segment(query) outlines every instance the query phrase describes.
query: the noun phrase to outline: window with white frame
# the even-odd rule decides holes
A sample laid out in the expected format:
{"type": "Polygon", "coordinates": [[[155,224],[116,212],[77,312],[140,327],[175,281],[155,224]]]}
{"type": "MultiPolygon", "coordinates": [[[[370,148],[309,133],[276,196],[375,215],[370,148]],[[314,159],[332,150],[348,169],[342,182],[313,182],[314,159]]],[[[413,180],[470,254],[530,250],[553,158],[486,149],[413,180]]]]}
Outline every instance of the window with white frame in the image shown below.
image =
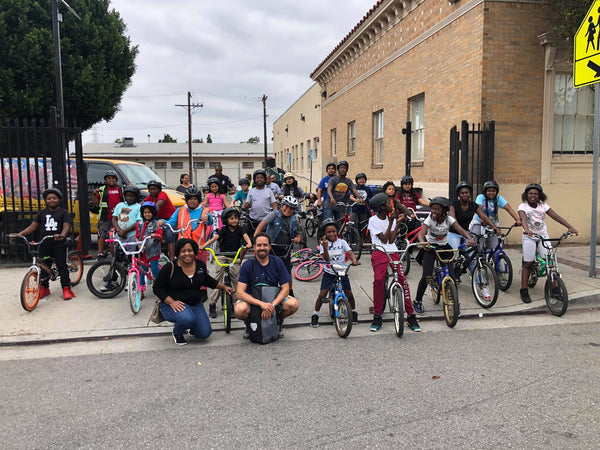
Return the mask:
{"type": "Polygon", "coordinates": [[[171,164],[171,169],[183,169],[183,162],[181,161],[172,161],[171,164]]]}
{"type": "Polygon", "coordinates": [[[209,162],[209,168],[212,169],[216,169],[216,167],[221,166],[221,163],[218,161],[214,161],[216,162],[209,162]]]}
{"type": "Polygon", "coordinates": [[[254,167],[254,162],[250,161],[244,161],[246,162],[242,162],[242,168],[245,169],[253,169],[254,167]]]}
{"type": "Polygon", "coordinates": [[[313,161],[318,159],[318,148],[319,138],[317,137],[316,136],[313,140],[313,161]]]}
{"type": "Polygon", "coordinates": [[[331,130],[331,154],[334,158],[336,156],[337,152],[337,132],[336,128],[332,129],[331,130]]]}
{"type": "Polygon", "coordinates": [[[157,161],[155,163],[155,169],[167,169],[167,162],[157,161]]]}
{"type": "Polygon", "coordinates": [[[356,123],[357,122],[353,121],[349,123],[348,124],[348,143],[347,152],[350,156],[351,155],[355,154],[355,150],[356,130],[356,123]]]}
{"type": "Polygon", "coordinates": [[[383,164],[384,124],[384,114],[383,110],[373,113],[373,146],[374,150],[373,159],[373,163],[379,165],[383,164]]]}
{"type": "Polygon", "coordinates": [[[577,89],[572,86],[572,75],[565,75],[555,74],[553,141],[553,154],[593,154],[594,103],[594,86],[585,86],[577,89]]]}
{"type": "Polygon", "coordinates": [[[304,168],[304,142],[300,143],[300,159],[299,170],[303,170],[304,168]]]}
{"type": "Polygon", "coordinates": [[[193,163],[193,167],[196,169],[205,169],[205,161],[194,161],[193,163]]]}
{"type": "Polygon", "coordinates": [[[409,100],[410,110],[411,132],[411,140],[412,144],[411,151],[411,161],[424,161],[424,119],[425,95],[421,93],[421,95],[414,97],[409,100]]]}

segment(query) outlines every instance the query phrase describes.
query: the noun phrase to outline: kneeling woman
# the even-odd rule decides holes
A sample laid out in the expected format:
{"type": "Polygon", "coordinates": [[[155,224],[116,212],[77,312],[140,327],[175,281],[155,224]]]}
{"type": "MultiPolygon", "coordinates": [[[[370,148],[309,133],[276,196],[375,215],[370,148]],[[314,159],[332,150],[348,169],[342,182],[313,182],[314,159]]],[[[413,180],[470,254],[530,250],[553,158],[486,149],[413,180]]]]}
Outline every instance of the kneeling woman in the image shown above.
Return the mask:
{"type": "Polygon", "coordinates": [[[205,263],[195,258],[198,252],[198,244],[192,240],[183,238],[177,241],[175,248],[175,260],[163,267],[153,285],[154,294],[161,300],[160,310],[165,320],[175,323],[172,334],[176,345],[185,345],[186,341],[183,335],[186,330],[190,330],[190,334],[200,339],[205,339],[209,337],[212,331],[209,319],[201,301],[200,288],[204,286],[213,289],[220,289],[232,294],[233,290],[208,275],[205,263]]]}

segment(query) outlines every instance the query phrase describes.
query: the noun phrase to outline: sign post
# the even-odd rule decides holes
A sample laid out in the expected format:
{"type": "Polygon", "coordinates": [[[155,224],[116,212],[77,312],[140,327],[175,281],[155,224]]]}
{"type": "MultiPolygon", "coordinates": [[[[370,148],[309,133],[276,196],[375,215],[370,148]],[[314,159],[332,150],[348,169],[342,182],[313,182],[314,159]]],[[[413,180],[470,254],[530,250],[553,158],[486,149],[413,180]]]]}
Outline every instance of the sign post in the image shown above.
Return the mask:
{"type": "MultiPolygon", "coordinates": [[[[573,77],[573,83],[575,88],[593,84],[600,81],[600,0],[595,0],[588,11],[575,35],[574,44],[573,77]]],[[[597,216],[598,210],[598,169],[600,149],[600,89],[595,87],[594,103],[593,164],[591,222],[590,261],[589,277],[596,278],[597,216]]]]}

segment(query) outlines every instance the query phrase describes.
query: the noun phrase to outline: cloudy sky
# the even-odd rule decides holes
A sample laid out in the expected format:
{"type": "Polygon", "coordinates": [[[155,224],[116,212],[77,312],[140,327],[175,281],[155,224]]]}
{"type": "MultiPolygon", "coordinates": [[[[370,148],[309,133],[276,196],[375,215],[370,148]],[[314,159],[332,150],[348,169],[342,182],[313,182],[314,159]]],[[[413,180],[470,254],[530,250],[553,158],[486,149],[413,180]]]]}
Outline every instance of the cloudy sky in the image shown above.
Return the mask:
{"type": "Polygon", "coordinates": [[[157,142],[166,132],[181,142],[187,142],[187,110],[175,104],[187,104],[187,91],[193,92],[193,102],[204,104],[192,116],[193,138],[205,138],[210,133],[214,142],[224,143],[245,141],[252,136],[263,136],[261,96],[267,94],[267,137],[271,138],[272,124],[290,105],[312,85],[309,75],[374,4],[376,0],[221,0],[178,0],[170,2],[154,0],[111,0],[112,8],[118,11],[128,27],[127,31],[133,43],[140,46],[136,62],[137,68],[131,85],[124,95],[120,111],[110,123],[103,122],[84,134],[84,142],[112,142],[117,138],[130,135],[138,142],[157,142]]]}

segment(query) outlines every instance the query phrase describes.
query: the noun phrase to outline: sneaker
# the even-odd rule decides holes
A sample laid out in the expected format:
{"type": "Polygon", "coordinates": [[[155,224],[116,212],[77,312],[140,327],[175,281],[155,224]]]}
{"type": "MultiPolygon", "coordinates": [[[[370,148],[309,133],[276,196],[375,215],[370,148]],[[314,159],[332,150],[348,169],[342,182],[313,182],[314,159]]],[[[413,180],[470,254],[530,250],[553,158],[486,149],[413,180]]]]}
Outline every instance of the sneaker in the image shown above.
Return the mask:
{"type": "Polygon", "coordinates": [[[66,286],[67,287],[63,287],[63,299],[65,300],[69,300],[76,297],[74,293],[72,291],[70,287],[66,286]]]}
{"type": "Polygon", "coordinates": [[[98,261],[106,259],[108,257],[108,253],[106,252],[102,253],[98,253],[96,258],[98,261]]]}
{"type": "Polygon", "coordinates": [[[279,325],[278,338],[282,338],[284,337],[284,333],[282,327],[283,329],[283,321],[282,319],[279,323],[279,325]]]}
{"type": "Polygon", "coordinates": [[[481,293],[484,298],[486,301],[490,301],[491,299],[491,295],[488,288],[487,287],[483,287],[481,290],[481,293]]]}
{"type": "Polygon", "coordinates": [[[39,299],[42,299],[50,295],[50,291],[49,287],[43,286],[41,286],[40,291],[39,299]]]}
{"type": "Polygon", "coordinates": [[[382,325],[382,317],[379,315],[374,315],[373,317],[373,321],[370,327],[370,331],[374,332],[378,332],[381,329],[382,325]]]}
{"type": "Polygon", "coordinates": [[[209,309],[209,317],[212,318],[216,318],[217,316],[216,308],[216,304],[210,304],[209,309]]]}
{"type": "Polygon", "coordinates": [[[115,290],[116,286],[115,283],[111,282],[109,282],[100,289],[101,292],[106,292],[115,290]]]}
{"type": "Polygon", "coordinates": [[[243,335],[243,339],[249,339],[249,325],[247,324],[246,323],[245,328],[243,335]]]}
{"type": "Polygon", "coordinates": [[[532,300],[528,292],[528,288],[523,288],[521,289],[520,290],[520,296],[523,303],[531,303],[532,301],[532,300]]]}
{"type": "Polygon", "coordinates": [[[172,335],[173,339],[176,345],[186,345],[187,343],[187,342],[183,336],[181,336],[179,337],[174,334],[174,330],[172,333],[172,335]]]}
{"type": "Polygon", "coordinates": [[[311,318],[311,326],[315,328],[319,326],[318,319],[319,321],[319,315],[315,314],[313,314],[311,318]]]}
{"type": "Polygon", "coordinates": [[[407,322],[409,327],[412,330],[416,332],[421,332],[422,330],[417,321],[416,316],[413,314],[407,317],[407,322]]]}
{"type": "Polygon", "coordinates": [[[413,301],[413,307],[416,313],[417,314],[422,315],[424,314],[424,310],[423,305],[421,301],[413,301]]]}
{"type": "Polygon", "coordinates": [[[353,324],[358,324],[358,315],[356,311],[353,311],[352,314],[353,324]]]}

